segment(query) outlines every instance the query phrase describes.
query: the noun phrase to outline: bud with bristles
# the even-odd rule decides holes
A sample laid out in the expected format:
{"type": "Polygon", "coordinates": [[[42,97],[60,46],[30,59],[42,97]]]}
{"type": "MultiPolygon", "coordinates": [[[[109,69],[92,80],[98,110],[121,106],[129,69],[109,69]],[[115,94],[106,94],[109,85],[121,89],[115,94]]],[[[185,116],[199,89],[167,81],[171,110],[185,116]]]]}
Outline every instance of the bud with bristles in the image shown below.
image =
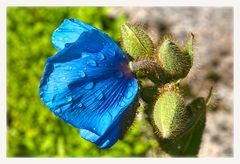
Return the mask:
{"type": "Polygon", "coordinates": [[[191,67],[193,63],[193,48],[194,36],[191,32],[188,36],[188,38],[186,44],[184,45],[183,52],[190,57],[191,61],[191,67]]]}
{"type": "MultiPolygon", "coordinates": [[[[169,39],[165,39],[167,40],[164,40],[160,47],[158,52],[158,56],[164,70],[168,73],[169,77],[174,78],[172,79],[177,79],[186,77],[191,68],[192,64],[192,57],[188,54],[182,51],[174,42],[169,39]]],[[[190,46],[189,45],[185,52],[189,52],[190,46]]]]}
{"type": "Polygon", "coordinates": [[[153,55],[154,51],[154,46],[152,41],[148,35],[146,34],[144,30],[136,26],[132,25],[128,23],[126,23],[122,25],[121,30],[123,45],[124,50],[128,53],[131,57],[136,58],[144,56],[149,56],[153,55]]]}
{"type": "Polygon", "coordinates": [[[186,119],[186,112],[184,109],[184,100],[177,88],[174,85],[170,86],[169,85],[164,87],[164,91],[160,95],[157,100],[154,107],[153,114],[153,122],[155,129],[160,136],[161,138],[170,139],[176,137],[181,133],[185,126],[186,119]]]}

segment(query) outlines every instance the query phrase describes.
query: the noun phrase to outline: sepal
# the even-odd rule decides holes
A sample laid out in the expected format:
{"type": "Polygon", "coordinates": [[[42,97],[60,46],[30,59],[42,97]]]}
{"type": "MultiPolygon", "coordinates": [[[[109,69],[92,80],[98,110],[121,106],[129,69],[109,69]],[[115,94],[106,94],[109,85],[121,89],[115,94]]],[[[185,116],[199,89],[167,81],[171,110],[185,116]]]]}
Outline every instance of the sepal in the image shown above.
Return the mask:
{"type": "Polygon", "coordinates": [[[145,56],[149,56],[153,55],[154,51],[154,46],[152,41],[148,35],[146,34],[144,30],[137,26],[132,25],[128,23],[122,24],[121,31],[123,46],[124,50],[133,58],[137,58],[145,56]]]}

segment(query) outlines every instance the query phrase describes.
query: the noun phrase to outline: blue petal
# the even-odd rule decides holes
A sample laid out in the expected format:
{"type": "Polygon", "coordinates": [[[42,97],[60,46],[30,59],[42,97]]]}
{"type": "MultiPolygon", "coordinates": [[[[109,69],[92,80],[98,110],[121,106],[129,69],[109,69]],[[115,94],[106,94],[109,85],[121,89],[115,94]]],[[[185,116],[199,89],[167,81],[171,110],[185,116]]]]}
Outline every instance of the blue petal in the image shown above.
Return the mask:
{"type": "Polygon", "coordinates": [[[96,28],[92,26],[78,20],[74,19],[65,19],[61,25],[53,32],[52,37],[52,42],[55,48],[59,50],[65,49],[64,48],[66,43],[72,43],[76,41],[82,33],[96,28]]]}
{"type": "Polygon", "coordinates": [[[104,135],[100,136],[88,130],[84,129],[80,129],[80,133],[81,137],[91,142],[96,144],[96,145],[102,149],[108,148],[110,147],[118,141],[120,130],[120,116],[119,119],[118,118],[107,131],[104,135]]]}
{"type": "Polygon", "coordinates": [[[128,61],[119,47],[109,37],[98,30],[90,30],[87,32],[83,32],[77,41],[65,47],[64,49],[48,59],[45,68],[45,70],[40,83],[40,96],[42,100],[51,111],[66,122],[80,129],[85,129],[99,136],[103,136],[107,131],[121,115],[134,99],[138,91],[138,86],[137,81],[128,66],[128,61]]]}

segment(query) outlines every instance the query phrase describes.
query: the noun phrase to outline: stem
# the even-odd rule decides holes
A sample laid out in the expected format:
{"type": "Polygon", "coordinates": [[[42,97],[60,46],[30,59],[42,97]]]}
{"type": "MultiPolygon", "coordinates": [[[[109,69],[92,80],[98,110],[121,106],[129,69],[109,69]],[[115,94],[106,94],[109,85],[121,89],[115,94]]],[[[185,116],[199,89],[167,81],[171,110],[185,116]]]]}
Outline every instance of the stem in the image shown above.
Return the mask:
{"type": "Polygon", "coordinates": [[[140,70],[145,70],[152,71],[152,72],[156,70],[157,69],[161,69],[161,67],[159,67],[158,63],[154,62],[155,61],[145,60],[140,60],[142,61],[131,62],[129,63],[130,67],[130,69],[134,72],[136,72],[140,70]]]}
{"type": "Polygon", "coordinates": [[[206,106],[209,106],[212,96],[212,93],[213,87],[211,87],[207,98],[206,101],[206,106]]]}
{"type": "Polygon", "coordinates": [[[155,83],[164,83],[166,82],[168,78],[167,78],[165,73],[164,71],[158,63],[154,61],[147,60],[143,60],[139,61],[134,61],[129,63],[130,70],[136,73],[141,72],[145,74],[143,75],[147,77],[155,83]]]}

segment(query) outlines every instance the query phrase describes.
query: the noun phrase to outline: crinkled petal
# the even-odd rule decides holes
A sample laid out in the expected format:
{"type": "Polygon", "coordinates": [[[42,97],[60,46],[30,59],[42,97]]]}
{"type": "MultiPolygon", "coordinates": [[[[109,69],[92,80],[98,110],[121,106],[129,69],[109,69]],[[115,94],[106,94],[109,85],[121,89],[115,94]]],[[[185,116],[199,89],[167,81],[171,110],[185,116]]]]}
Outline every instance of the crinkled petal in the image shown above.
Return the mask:
{"type": "Polygon", "coordinates": [[[52,37],[52,42],[55,48],[59,50],[65,49],[64,48],[66,43],[72,43],[76,41],[83,32],[86,32],[93,29],[97,29],[96,28],[92,26],[80,21],[76,19],[65,19],[61,25],[53,32],[52,37]]]}
{"type": "Polygon", "coordinates": [[[91,142],[96,144],[99,148],[103,149],[111,147],[111,146],[117,142],[119,138],[120,128],[120,117],[119,117],[106,132],[104,135],[100,136],[88,130],[84,129],[80,129],[80,133],[81,137],[91,142]]]}
{"type": "Polygon", "coordinates": [[[134,99],[138,91],[138,86],[137,81],[129,69],[127,59],[119,47],[108,36],[97,30],[90,30],[87,32],[83,32],[77,41],[69,45],[55,55],[48,59],[45,68],[40,84],[40,96],[42,100],[51,111],[66,122],[80,129],[85,129],[94,133],[102,137],[106,132],[114,123],[131,103],[134,99]]]}

